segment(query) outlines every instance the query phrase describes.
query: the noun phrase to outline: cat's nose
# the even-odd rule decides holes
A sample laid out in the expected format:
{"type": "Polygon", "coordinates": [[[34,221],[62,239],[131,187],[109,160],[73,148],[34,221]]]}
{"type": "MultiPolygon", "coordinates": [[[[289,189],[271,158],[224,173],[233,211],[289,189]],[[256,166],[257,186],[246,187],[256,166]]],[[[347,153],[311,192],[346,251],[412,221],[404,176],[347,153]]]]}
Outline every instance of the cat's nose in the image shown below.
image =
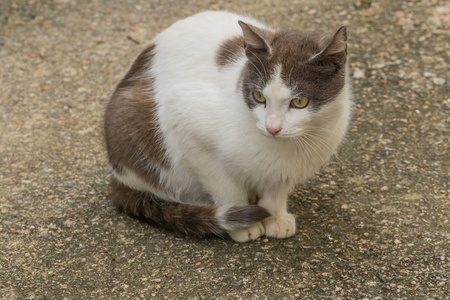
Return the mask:
{"type": "Polygon", "coordinates": [[[272,127],[266,126],[266,130],[271,134],[274,136],[278,134],[281,130],[282,129],[281,126],[272,127]]]}
{"type": "Polygon", "coordinates": [[[277,112],[271,112],[269,111],[266,118],[265,123],[266,130],[272,135],[274,136],[278,134],[282,129],[283,125],[283,117],[281,113],[277,112]]]}

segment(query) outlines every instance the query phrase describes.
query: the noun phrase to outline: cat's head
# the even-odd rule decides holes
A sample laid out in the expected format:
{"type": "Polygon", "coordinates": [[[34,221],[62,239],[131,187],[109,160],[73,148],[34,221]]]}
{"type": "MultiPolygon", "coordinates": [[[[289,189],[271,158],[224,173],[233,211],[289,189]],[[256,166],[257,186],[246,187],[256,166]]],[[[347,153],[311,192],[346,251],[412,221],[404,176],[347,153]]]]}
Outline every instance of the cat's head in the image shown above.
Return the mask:
{"type": "Polygon", "coordinates": [[[272,31],[252,26],[240,21],[239,24],[243,30],[245,54],[248,60],[242,74],[242,93],[247,105],[258,121],[256,125],[264,135],[282,138],[290,138],[302,135],[312,123],[317,124],[317,117],[325,118],[326,110],[332,110],[331,106],[334,101],[338,101],[346,83],[347,36],[345,27],[341,27],[332,35],[327,35],[311,32],[302,32],[293,30],[279,31],[272,31]]]}

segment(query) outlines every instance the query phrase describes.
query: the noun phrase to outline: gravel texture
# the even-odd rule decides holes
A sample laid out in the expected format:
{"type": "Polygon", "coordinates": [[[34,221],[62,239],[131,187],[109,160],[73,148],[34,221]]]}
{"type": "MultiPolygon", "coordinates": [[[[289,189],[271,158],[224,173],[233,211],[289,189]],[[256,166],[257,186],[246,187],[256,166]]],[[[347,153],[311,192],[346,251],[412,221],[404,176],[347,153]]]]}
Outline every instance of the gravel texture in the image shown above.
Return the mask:
{"type": "Polygon", "coordinates": [[[4,299],[149,299],[364,299],[448,299],[450,264],[449,136],[450,86],[449,81],[450,3],[444,0],[273,1],[118,1],[82,0],[26,1],[0,0],[0,296],[4,299]],[[196,239],[155,229],[115,212],[109,200],[108,177],[102,131],[103,112],[109,94],[132,60],[150,40],[176,20],[206,9],[224,9],[250,13],[275,26],[332,32],[341,25],[348,25],[350,62],[355,98],[354,115],[347,138],[337,157],[291,196],[290,210],[297,215],[298,233],[288,240],[261,239],[241,245],[222,238],[196,239]]]}

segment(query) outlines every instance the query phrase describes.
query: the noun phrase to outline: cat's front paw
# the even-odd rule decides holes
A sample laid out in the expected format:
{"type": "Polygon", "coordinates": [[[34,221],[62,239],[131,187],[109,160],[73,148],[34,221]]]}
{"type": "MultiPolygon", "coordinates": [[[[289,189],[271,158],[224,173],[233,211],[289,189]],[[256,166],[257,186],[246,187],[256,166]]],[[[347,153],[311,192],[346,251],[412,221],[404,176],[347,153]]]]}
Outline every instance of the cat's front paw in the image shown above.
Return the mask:
{"type": "Polygon", "coordinates": [[[268,237],[282,238],[286,238],[294,235],[296,231],[295,221],[295,217],[291,214],[284,214],[280,216],[273,216],[266,219],[262,221],[265,231],[265,235],[268,237]]]}
{"type": "Polygon", "coordinates": [[[230,237],[235,241],[238,242],[246,242],[257,239],[258,238],[263,235],[264,235],[264,227],[262,223],[261,222],[257,222],[248,227],[244,228],[242,228],[232,231],[229,232],[230,237]]]}

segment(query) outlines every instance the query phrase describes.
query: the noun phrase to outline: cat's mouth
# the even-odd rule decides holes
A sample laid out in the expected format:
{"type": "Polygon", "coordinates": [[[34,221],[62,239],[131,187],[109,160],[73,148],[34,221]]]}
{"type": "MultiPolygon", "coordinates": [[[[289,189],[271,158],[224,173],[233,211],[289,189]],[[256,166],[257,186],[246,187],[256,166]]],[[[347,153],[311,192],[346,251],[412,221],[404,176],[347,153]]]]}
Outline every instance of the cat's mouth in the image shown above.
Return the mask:
{"type": "Polygon", "coordinates": [[[284,128],[275,134],[270,133],[266,128],[265,126],[261,124],[257,124],[258,131],[264,136],[271,139],[280,140],[286,140],[300,137],[303,134],[304,130],[299,128],[297,128],[293,130],[284,128]]]}
{"type": "Polygon", "coordinates": [[[262,131],[261,133],[266,137],[271,139],[280,140],[285,140],[297,137],[298,135],[299,134],[294,134],[278,133],[275,135],[273,135],[266,131],[262,131]]]}

